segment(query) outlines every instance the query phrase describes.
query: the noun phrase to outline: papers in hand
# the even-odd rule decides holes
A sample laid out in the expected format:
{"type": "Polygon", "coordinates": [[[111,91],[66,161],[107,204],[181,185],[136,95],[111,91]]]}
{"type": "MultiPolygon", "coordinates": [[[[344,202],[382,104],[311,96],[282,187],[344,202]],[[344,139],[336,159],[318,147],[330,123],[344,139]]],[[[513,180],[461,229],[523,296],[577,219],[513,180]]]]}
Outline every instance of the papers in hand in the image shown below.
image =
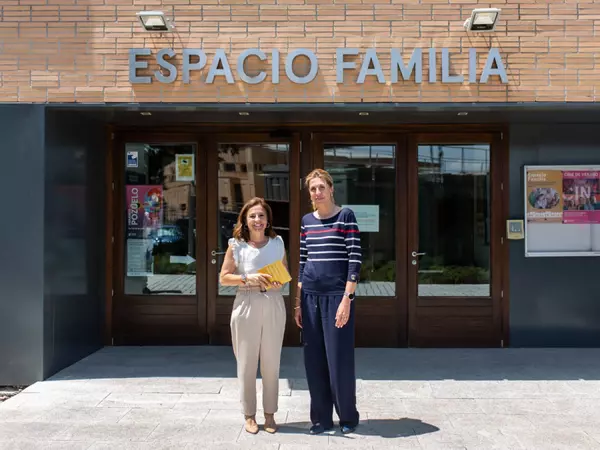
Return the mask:
{"type": "MultiPolygon", "coordinates": [[[[271,278],[268,280],[272,283],[278,282],[282,285],[291,281],[292,279],[289,273],[286,268],[280,260],[275,262],[261,268],[256,272],[271,275],[271,278]]],[[[271,284],[266,289],[270,289],[275,286],[271,284]]]]}

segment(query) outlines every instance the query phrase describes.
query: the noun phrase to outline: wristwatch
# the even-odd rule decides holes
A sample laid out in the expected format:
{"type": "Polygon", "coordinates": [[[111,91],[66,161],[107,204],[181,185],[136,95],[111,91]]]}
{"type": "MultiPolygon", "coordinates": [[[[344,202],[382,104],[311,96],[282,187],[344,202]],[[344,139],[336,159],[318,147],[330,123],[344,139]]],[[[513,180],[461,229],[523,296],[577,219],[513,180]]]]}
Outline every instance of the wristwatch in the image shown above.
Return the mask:
{"type": "Polygon", "coordinates": [[[245,273],[241,275],[241,280],[244,285],[247,284],[247,273],[246,275],[245,273]]]}
{"type": "Polygon", "coordinates": [[[355,295],[356,294],[352,293],[345,292],[344,295],[344,297],[348,297],[350,301],[353,301],[355,297],[355,295]]]}

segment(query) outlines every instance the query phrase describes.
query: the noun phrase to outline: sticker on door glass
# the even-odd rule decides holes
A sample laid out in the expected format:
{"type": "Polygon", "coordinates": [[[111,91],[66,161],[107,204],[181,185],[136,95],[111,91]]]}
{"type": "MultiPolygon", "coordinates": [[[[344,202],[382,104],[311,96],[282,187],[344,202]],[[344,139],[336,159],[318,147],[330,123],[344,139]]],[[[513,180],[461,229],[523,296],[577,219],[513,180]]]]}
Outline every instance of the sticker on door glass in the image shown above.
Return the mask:
{"type": "Polygon", "coordinates": [[[176,157],[176,181],[194,181],[194,154],[177,154],[176,157]]]}
{"type": "Polygon", "coordinates": [[[127,167],[130,168],[138,168],[138,151],[127,151],[127,167]]]}

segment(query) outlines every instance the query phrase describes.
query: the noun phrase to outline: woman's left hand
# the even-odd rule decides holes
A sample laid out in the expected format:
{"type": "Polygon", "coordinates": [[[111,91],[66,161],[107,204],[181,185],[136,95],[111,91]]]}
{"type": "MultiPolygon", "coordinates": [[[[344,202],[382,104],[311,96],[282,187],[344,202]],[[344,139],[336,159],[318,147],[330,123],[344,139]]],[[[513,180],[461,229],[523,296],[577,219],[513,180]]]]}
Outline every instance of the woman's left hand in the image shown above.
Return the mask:
{"type": "Polygon", "coordinates": [[[337,328],[341,328],[345,326],[349,319],[350,313],[350,303],[348,299],[344,297],[337,309],[336,316],[336,321],[335,325],[337,328]]]}

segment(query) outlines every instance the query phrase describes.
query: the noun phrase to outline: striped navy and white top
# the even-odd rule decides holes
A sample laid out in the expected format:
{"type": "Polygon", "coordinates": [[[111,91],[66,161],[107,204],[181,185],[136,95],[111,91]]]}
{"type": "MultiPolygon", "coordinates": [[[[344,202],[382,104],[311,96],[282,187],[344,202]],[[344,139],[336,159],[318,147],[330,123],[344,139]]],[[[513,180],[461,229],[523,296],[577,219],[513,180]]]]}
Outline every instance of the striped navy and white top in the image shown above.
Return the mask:
{"type": "Polygon", "coordinates": [[[361,247],[359,230],[354,212],[348,208],[343,208],[336,215],[327,219],[317,219],[313,213],[304,216],[301,223],[299,280],[302,284],[302,291],[310,294],[327,295],[343,295],[347,281],[358,282],[361,266],[361,247]]]}

